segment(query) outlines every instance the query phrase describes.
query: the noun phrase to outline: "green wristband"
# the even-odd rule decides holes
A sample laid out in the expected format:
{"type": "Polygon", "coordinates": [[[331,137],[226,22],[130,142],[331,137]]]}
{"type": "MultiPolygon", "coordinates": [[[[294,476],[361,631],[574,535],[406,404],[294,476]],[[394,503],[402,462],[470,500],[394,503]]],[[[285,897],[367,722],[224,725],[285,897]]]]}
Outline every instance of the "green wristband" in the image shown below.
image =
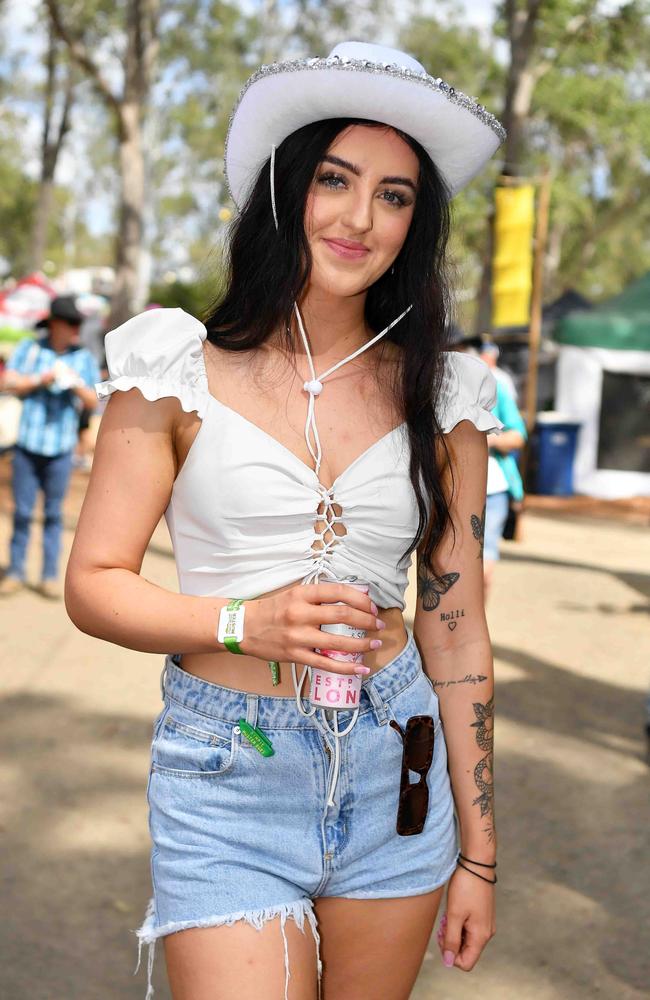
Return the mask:
{"type": "Polygon", "coordinates": [[[238,641],[234,637],[225,636],[223,641],[226,648],[229,652],[237,654],[243,655],[243,652],[239,645],[238,641]]]}
{"type": "Polygon", "coordinates": [[[237,616],[234,615],[241,607],[244,603],[244,599],[232,599],[221,611],[217,636],[218,640],[223,643],[228,651],[235,654],[243,655],[243,651],[240,647],[239,643],[243,638],[244,609],[242,609],[241,614],[237,616]]]}

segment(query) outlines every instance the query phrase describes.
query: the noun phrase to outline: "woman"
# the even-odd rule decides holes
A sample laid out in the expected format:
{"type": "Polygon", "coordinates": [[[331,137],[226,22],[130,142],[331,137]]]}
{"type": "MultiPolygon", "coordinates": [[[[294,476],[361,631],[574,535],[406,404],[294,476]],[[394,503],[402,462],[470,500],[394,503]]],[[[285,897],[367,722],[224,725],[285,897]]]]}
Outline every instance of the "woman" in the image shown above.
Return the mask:
{"type": "Polygon", "coordinates": [[[153,310],[131,320],[106,338],[110,376],[99,395],[114,393],[106,411],[68,573],[67,606],[74,623],[88,633],[138,650],[168,652],[162,680],[164,707],[154,726],[149,794],[154,894],[139,939],[151,947],[162,936],[174,1000],[229,998],[407,997],[418,973],[447,881],[449,902],[439,941],[445,964],[471,970],[494,927],[495,842],[491,787],[492,666],[482,599],[480,546],[471,521],[484,506],[487,456],[484,432],[493,429],[494,379],[479,360],[443,354],[447,321],[444,263],[450,195],[474,176],[499,145],[504,131],[486,111],[429,76],[409,55],[362,43],[344,43],[329,58],[265,66],[247,83],[231,121],[225,160],[229,186],[240,213],[231,238],[231,269],[226,293],[203,324],[179,310],[153,310]],[[339,713],[311,709],[302,685],[306,670],[319,667],[363,682],[358,708],[339,713]],[[139,575],[146,544],[164,512],[175,549],[182,594],[163,591],[139,575]],[[338,623],[366,632],[365,638],[328,634],[327,647],[341,654],[363,653],[363,665],[324,657],[320,626],[338,623]],[[419,592],[413,633],[404,624],[406,572],[417,549],[419,592]],[[369,594],[339,581],[350,576],[370,582],[369,594]]]}

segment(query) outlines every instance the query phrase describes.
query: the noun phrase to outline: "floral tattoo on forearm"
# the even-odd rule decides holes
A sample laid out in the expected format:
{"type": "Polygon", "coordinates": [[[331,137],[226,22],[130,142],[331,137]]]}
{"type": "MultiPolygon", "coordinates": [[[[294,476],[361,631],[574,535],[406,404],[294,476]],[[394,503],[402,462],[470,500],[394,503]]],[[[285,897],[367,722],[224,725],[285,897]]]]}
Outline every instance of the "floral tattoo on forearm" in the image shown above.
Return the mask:
{"type": "Polygon", "coordinates": [[[458,580],[461,574],[455,572],[447,573],[439,577],[419,569],[417,581],[417,591],[418,595],[422,600],[422,606],[425,611],[431,611],[436,609],[440,603],[441,597],[445,595],[458,580]]]}
{"type": "Polygon", "coordinates": [[[476,514],[472,514],[470,519],[473,535],[479,542],[479,553],[477,558],[482,559],[484,550],[484,541],[486,514],[486,505],[485,503],[483,509],[480,519],[476,514]]]}
{"type": "Polygon", "coordinates": [[[486,825],[484,829],[490,843],[494,840],[493,785],[493,716],[494,712],[493,697],[485,705],[478,702],[473,703],[473,709],[477,720],[470,725],[477,730],[476,739],[479,748],[485,752],[485,756],[480,759],[474,770],[474,778],[480,794],[473,801],[473,805],[479,805],[481,819],[486,818],[486,825]]]}

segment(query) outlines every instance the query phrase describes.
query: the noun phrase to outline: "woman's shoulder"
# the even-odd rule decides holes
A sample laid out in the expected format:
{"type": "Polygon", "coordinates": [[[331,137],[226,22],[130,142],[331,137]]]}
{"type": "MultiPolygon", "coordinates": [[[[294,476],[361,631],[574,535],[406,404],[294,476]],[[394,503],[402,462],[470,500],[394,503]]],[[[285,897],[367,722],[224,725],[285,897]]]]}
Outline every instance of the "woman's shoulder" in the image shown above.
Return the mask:
{"type": "Polygon", "coordinates": [[[491,411],[496,407],[497,395],[496,379],[489,368],[480,358],[457,351],[448,351],[443,353],[444,365],[443,376],[438,404],[437,417],[443,433],[449,433],[461,420],[470,420],[478,430],[485,432],[493,432],[501,429],[503,425],[491,411]]]}
{"type": "Polygon", "coordinates": [[[208,389],[203,352],[206,330],[201,322],[180,308],[162,308],[148,310],[133,317],[109,333],[104,340],[109,378],[96,386],[99,399],[109,396],[114,392],[138,388],[148,401],[176,395],[185,411],[196,410],[201,417],[208,389]]]}
{"type": "Polygon", "coordinates": [[[146,355],[148,360],[166,361],[170,366],[177,357],[185,351],[200,348],[206,337],[206,327],[198,320],[180,308],[158,308],[145,311],[133,317],[107,334],[105,340],[107,358],[116,361],[127,358],[135,358],[139,355],[146,355]]]}

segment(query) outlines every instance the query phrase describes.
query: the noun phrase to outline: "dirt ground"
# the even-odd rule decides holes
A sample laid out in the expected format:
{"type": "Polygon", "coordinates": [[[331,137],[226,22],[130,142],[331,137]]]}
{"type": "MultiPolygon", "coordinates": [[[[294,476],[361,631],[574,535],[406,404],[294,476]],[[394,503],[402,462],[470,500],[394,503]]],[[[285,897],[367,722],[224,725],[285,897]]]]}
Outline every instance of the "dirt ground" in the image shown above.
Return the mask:
{"type": "MultiPolygon", "coordinates": [[[[524,541],[506,543],[488,612],[497,674],[496,782],[499,837],[498,933],[474,973],[467,975],[443,968],[433,941],[412,996],[413,1000],[593,1000],[639,1000],[650,995],[650,879],[647,853],[650,813],[643,705],[649,681],[650,543],[645,525],[536,510],[526,515],[524,541]]],[[[151,724],[159,709],[161,657],[128,651],[77,633],[61,607],[28,590],[0,604],[3,657],[0,666],[0,883],[2,998],[13,1000],[144,1000],[145,973],[132,977],[136,956],[135,935],[150,893],[145,792],[151,724]]],[[[175,589],[176,578],[165,530],[159,527],[146,558],[144,574],[161,585],[175,589]]],[[[0,460],[0,565],[10,533],[10,502],[7,490],[8,459],[0,460]]],[[[85,477],[77,472],[67,507],[65,541],[67,553],[85,477]]],[[[155,969],[156,1000],[169,1000],[160,954],[155,969]]],[[[37,580],[40,527],[35,527],[29,573],[37,580]]]]}

